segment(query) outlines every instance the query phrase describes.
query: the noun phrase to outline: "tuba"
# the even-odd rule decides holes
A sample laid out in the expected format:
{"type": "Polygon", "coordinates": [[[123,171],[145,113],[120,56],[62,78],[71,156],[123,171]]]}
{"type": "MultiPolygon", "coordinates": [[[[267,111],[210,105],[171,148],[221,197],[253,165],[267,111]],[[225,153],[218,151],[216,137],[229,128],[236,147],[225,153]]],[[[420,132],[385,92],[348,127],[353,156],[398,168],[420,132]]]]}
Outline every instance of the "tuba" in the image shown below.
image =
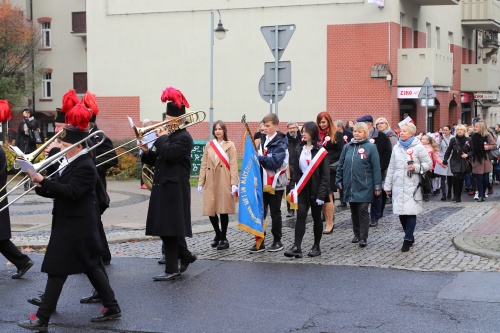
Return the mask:
{"type": "Polygon", "coordinates": [[[150,191],[151,191],[153,184],[153,179],[155,167],[151,165],[147,164],[144,164],[142,168],[141,175],[143,182],[150,191]]]}

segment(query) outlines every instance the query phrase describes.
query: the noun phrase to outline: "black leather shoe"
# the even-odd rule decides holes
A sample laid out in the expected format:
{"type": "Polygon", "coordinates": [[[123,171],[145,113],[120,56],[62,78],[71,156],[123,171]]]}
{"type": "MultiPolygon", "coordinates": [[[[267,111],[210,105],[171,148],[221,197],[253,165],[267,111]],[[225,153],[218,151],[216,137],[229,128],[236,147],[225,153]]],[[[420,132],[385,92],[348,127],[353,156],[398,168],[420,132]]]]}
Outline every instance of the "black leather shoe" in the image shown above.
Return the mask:
{"type": "Polygon", "coordinates": [[[18,270],[13,276],[12,274],[12,279],[20,279],[34,264],[34,262],[30,259],[27,263],[23,268],[19,269],[18,270]]]}
{"type": "Polygon", "coordinates": [[[358,243],[359,241],[359,237],[355,236],[354,236],[351,242],[354,243],[358,243]]]}
{"type": "Polygon", "coordinates": [[[175,280],[176,278],[181,276],[181,274],[178,270],[178,272],[172,273],[163,273],[159,275],[153,277],[153,280],[156,281],[166,281],[175,280]]]}
{"type": "Polygon", "coordinates": [[[214,248],[218,246],[219,244],[219,238],[220,237],[216,236],[215,237],[210,244],[212,248],[214,248]]]}
{"type": "Polygon", "coordinates": [[[91,318],[91,322],[102,322],[104,321],[117,319],[121,317],[121,310],[118,308],[113,309],[107,308],[103,308],[101,309],[101,313],[99,316],[91,318]]]}
{"type": "Polygon", "coordinates": [[[185,272],[190,264],[194,263],[197,259],[197,258],[196,254],[192,253],[191,254],[191,258],[190,258],[187,260],[186,261],[182,260],[181,259],[179,269],[180,273],[181,273],[185,272]]]}
{"type": "Polygon", "coordinates": [[[359,246],[363,248],[367,246],[367,239],[363,239],[365,238],[359,240],[359,246]]]}
{"type": "Polygon", "coordinates": [[[286,216],[287,217],[293,217],[295,214],[294,215],[295,211],[293,210],[289,210],[286,216]]]}
{"type": "Polygon", "coordinates": [[[313,245],[309,252],[306,254],[310,257],[315,257],[321,255],[321,251],[318,245],[313,245]]]}
{"type": "Polygon", "coordinates": [[[17,325],[23,328],[30,330],[36,330],[41,332],[45,332],[48,331],[48,324],[41,321],[39,318],[35,317],[33,320],[29,320],[18,322],[17,325]]]}
{"type": "Polygon", "coordinates": [[[217,250],[224,250],[229,248],[229,243],[226,238],[226,240],[221,240],[218,246],[217,245],[217,250]]]}
{"type": "Polygon", "coordinates": [[[95,289],[92,291],[92,295],[88,296],[89,297],[84,297],[80,299],[80,303],[84,304],[95,303],[101,303],[102,301],[101,297],[99,295],[95,289]]]}
{"type": "Polygon", "coordinates": [[[165,264],[166,263],[166,259],[164,254],[162,257],[158,262],[158,264],[165,264]]]}
{"type": "Polygon", "coordinates": [[[293,245],[290,249],[284,252],[284,256],[288,257],[303,258],[303,254],[301,250],[297,246],[293,245]]]}
{"type": "Polygon", "coordinates": [[[412,242],[407,240],[404,240],[401,250],[401,252],[408,252],[411,246],[412,246],[412,242]]]}
{"type": "Polygon", "coordinates": [[[26,301],[29,303],[38,307],[42,304],[42,302],[41,298],[37,297],[32,297],[34,298],[30,298],[26,301]]]}
{"type": "Polygon", "coordinates": [[[378,220],[372,220],[369,225],[369,227],[377,227],[378,225],[378,220]]]}

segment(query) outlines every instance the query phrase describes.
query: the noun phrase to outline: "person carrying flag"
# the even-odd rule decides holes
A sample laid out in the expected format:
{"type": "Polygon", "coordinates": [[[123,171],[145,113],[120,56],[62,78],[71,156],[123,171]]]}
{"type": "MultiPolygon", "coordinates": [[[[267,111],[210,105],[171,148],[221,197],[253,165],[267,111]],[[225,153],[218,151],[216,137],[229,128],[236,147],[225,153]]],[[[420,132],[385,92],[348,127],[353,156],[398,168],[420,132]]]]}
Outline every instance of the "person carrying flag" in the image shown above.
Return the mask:
{"type": "Polygon", "coordinates": [[[311,258],[321,255],[320,244],[323,231],[323,225],[321,219],[321,211],[324,203],[330,192],[330,174],[328,152],[324,147],[317,145],[319,138],[319,134],[318,126],[313,122],[306,122],[302,129],[302,135],[303,141],[301,145],[297,147],[296,151],[290,152],[290,169],[291,181],[296,185],[287,198],[292,209],[298,209],[295,231],[295,241],[293,246],[283,254],[287,257],[303,258],[301,245],[304,234],[307,214],[310,207],[314,223],[314,244],[308,254],[311,258]]]}

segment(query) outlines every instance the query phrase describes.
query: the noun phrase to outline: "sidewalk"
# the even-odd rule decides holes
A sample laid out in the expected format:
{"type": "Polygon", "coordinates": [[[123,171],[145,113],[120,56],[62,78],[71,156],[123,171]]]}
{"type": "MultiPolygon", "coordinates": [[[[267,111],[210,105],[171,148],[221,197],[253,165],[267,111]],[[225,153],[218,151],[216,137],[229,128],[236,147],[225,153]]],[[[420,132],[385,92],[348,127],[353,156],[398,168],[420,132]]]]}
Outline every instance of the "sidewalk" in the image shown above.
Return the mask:
{"type": "MultiPolygon", "coordinates": [[[[500,186],[496,185],[494,194],[490,195],[486,202],[474,202],[472,196],[462,195],[463,202],[459,204],[449,201],[441,202],[438,197],[433,197],[424,207],[424,214],[418,218],[416,238],[421,239],[423,234],[431,252],[433,245],[427,236],[436,232],[447,233],[447,237],[459,250],[484,257],[500,259],[500,186]]],[[[118,243],[158,239],[144,234],[150,191],[140,189],[138,181],[108,181],[108,189],[111,200],[111,206],[102,216],[109,243],[118,243]]],[[[50,235],[52,200],[40,197],[34,194],[29,194],[10,207],[14,243],[19,246],[36,248],[46,246],[50,235]]],[[[193,232],[199,234],[210,232],[206,237],[211,238],[212,227],[207,217],[202,216],[202,197],[193,186],[191,196],[191,204],[193,232]]],[[[400,229],[397,216],[393,215],[389,205],[379,228],[370,228],[370,244],[384,241],[389,235],[381,232],[386,224],[388,232],[393,232],[398,241],[390,239],[399,247],[400,229]]],[[[342,229],[349,235],[350,231],[350,213],[348,209],[336,209],[336,234],[342,229]]],[[[290,239],[293,239],[293,219],[285,219],[286,209],[283,201],[283,222],[285,234],[290,234],[290,239]]],[[[250,236],[236,228],[237,214],[230,215],[230,230],[240,231],[237,237],[244,238],[247,246],[250,236]]],[[[194,238],[198,242],[204,237],[194,238]]],[[[9,199],[15,198],[13,194],[9,199]]]]}

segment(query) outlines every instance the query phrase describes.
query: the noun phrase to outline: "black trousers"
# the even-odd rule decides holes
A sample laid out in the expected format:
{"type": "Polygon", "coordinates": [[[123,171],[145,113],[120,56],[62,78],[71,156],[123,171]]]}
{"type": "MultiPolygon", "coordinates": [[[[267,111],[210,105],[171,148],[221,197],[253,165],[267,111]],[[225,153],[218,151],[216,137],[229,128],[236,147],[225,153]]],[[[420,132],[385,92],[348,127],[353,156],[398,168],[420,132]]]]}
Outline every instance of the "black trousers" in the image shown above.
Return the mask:
{"type": "Polygon", "coordinates": [[[178,260],[189,260],[192,256],[190,251],[188,249],[186,241],[184,236],[161,236],[164,248],[165,254],[165,273],[170,274],[176,273],[179,269],[179,265],[178,260]]]}
{"type": "Polygon", "coordinates": [[[314,246],[315,245],[319,246],[322,237],[323,229],[323,224],[321,220],[321,216],[322,206],[316,204],[315,200],[311,199],[309,203],[299,203],[298,205],[296,226],[295,227],[295,245],[301,250],[301,245],[306,228],[306,218],[310,206],[311,209],[311,213],[313,220],[314,246]]]}
{"type": "Polygon", "coordinates": [[[0,240],[0,253],[8,260],[13,264],[19,269],[23,267],[27,264],[30,259],[27,255],[23,254],[9,239],[7,240],[0,240]]]}
{"type": "Polygon", "coordinates": [[[352,219],[354,236],[355,236],[361,239],[368,239],[368,233],[370,220],[370,216],[369,212],[368,207],[370,203],[360,202],[350,202],[351,217],[352,219]]]}
{"type": "Polygon", "coordinates": [[[267,207],[269,207],[271,218],[272,225],[271,230],[275,242],[281,241],[282,235],[282,225],[281,204],[284,190],[275,190],[275,195],[265,192],[263,194],[264,214],[264,218],[266,218],[267,212],[267,207]]]}
{"type": "MultiPolygon", "coordinates": [[[[67,279],[67,275],[63,276],[53,275],[49,274],[44,294],[42,298],[42,303],[38,309],[37,314],[38,318],[45,323],[49,322],[51,315],[55,310],[63,287],[67,279]]],[[[114,293],[110,285],[106,274],[97,266],[85,273],[93,286],[101,297],[103,306],[107,308],[116,309],[120,308],[117,301],[116,301],[114,293]]]]}

